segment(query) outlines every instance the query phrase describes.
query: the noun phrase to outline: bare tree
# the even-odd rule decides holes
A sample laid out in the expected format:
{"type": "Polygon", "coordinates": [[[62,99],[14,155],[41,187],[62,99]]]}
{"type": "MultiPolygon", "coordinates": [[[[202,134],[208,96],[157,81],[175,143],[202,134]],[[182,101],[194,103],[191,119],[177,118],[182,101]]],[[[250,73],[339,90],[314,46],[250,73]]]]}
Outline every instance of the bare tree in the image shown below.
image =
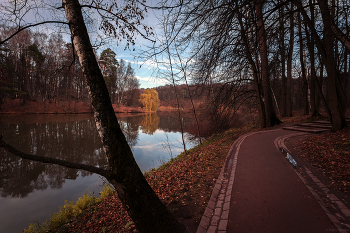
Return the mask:
{"type": "MultiPolygon", "coordinates": [[[[63,166],[91,171],[104,176],[115,188],[124,206],[140,232],[184,232],[183,226],[179,224],[166,207],[159,199],[147,182],[136,162],[115,115],[109,95],[90,42],[89,36],[85,25],[82,13],[82,7],[78,0],[63,0],[62,5],[64,9],[76,52],[89,90],[97,128],[103,144],[103,148],[106,154],[109,164],[109,169],[107,170],[86,165],[72,163],[65,161],[60,161],[40,156],[29,155],[19,151],[2,141],[0,141],[2,147],[20,157],[48,163],[59,164],[63,166]]],[[[134,14],[142,14],[142,12],[138,11],[134,14]]]]}

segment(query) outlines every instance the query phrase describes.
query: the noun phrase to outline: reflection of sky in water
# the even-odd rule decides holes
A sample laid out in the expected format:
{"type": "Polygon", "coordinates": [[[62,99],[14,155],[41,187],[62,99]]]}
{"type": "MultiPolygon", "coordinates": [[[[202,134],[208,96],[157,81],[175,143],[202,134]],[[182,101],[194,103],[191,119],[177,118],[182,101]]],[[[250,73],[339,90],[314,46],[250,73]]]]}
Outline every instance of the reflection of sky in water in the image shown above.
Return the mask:
{"type": "MultiPolygon", "coordinates": [[[[89,191],[93,192],[97,195],[101,189],[103,182],[97,174],[83,176],[78,171],[78,177],[73,180],[61,178],[63,182],[61,187],[51,188],[50,185],[45,189],[41,190],[35,189],[31,190],[24,198],[6,197],[0,197],[0,232],[22,232],[24,228],[28,228],[29,223],[36,221],[43,222],[47,220],[53,212],[58,211],[58,207],[63,205],[65,200],[77,201],[79,197],[89,191]]],[[[144,133],[138,124],[130,120],[138,118],[132,117],[128,119],[135,127],[133,132],[138,132],[132,151],[139,166],[142,171],[147,171],[169,161],[171,157],[175,157],[183,151],[181,133],[177,132],[174,126],[168,132],[158,129],[151,135],[144,133]]],[[[33,124],[28,132],[35,129],[38,136],[41,132],[58,137],[63,129],[72,133],[67,136],[61,137],[59,141],[66,140],[66,143],[72,142],[71,145],[65,144],[50,147],[47,141],[41,145],[45,147],[44,152],[53,151],[66,155],[63,159],[67,159],[71,157],[72,147],[76,151],[74,156],[81,155],[80,159],[104,164],[97,159],[102,151],[96,143],[101,143],[97,133],[91,128],[94,124],[89,121],[92,117],[87,117],[88,121],[85,118],[80,121],[67,121],[72,123],[72,131],[67,128],[67,124],[60,126],[55,122],[60,122],[62,116],[55,116],[54,130],[58,133],[49,133],[47,128],[41,128],[40,125],[26,122],[24,124],[33,124]],[[84,132],[79,137],[75,134],[78,132],[84,132]],[[86,139],[95,139],[87,143],[86,139]],[[81,141],[76,141],[76,137],[81,141]],[[88,131],[87,125],[90,127],[88,131]]],[[[35,135],[31,132],[30,140],[23,136],[23,123],[18,120],[14,121],[21,122],[22,132],[20,136],[22,145],[27,145],[35,135]]],[[[32,148],[31,153],[38,151],[36,143],[32,148]]],[[[186,141],[186,148],[192,148],[194,145],[186,141]]],[[[17,123],[14,131],[15,135],[19,129],[17,123]]],[[[19,140],[18,135],[17,138],[13,138],[12,143],[19,140]]],[[[1,133],[11,138],[9,133],[1,133]]],[[[56,181],[55,177],[51,177],[52,181],[56,181]]],[[[43,179],[49,179],[46,174],[43,179]]],[[[7,130],[2,126],[3,130],[7,130]]]]}
{"type": "Polygon", "coordinates": [[[103,183],[101,179],[98,175],[94,174],[93,175],[84,177],[80,176],[75,180],[66,180],[61,189],[53,189],[49,188],[44,190],[37,190],[31,193],[25,198],[0,198],[1,221],[0,228],[0,232],[21,232],[28,227],[31,222],[37,221],[40,223],[45,221],[49,218],[51,214],[57,211],[59,206],[63,206],[65,200],[71,200],[75,202],[80,197],[86,193],[94,192],[96,196],[102,188],[103,183]]]}
{"type": "MultiPolygon", "coordinates": [[[[135,158],[139,166],[142,171],[147,171],[151,169],[151,168],[155,168],[167,162],[171,159],[171,155],[175,157],[182,152],[183,152],[183,148],[181,134],[179,133],[168,132],[168,133],[158,129],[151,135],[145,134],[139,129],[139,141],[132,149],[135,158]],[[169,144],[171,148],[171,153],[168,146],[169,144]],[[166,134],[168,137],[167,139],[166,134]]],[[[186,148],[190,148],[193,147],[193,144],[186,142],[186,148]]]]}

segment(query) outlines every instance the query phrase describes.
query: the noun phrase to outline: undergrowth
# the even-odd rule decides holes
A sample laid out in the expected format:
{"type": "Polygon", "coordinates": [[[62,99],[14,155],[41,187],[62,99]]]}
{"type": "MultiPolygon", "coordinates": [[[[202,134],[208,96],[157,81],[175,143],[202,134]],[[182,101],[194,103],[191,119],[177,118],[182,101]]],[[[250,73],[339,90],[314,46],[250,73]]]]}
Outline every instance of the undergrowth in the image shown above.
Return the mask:
{"type": "Polygon", "coordinates": [[[78,199],[75,204],[71,201],[66,200],[64,205],[59,207],[59,211],[53,214],[49,220],[41,224],[36,222],[30,224],[28,229],[24,229],[24,233],[41,233],[48,232],[52,230],[57,228],[63,224],[69,221],[73,218],[80,214],[85,210],[90,207],[102,201],[106,197],[112,194],[114,190],[110,185],[106,185],[100,193],[100,197],[96,197],[95,195],[87,194],[84,195],[78,199]]]}

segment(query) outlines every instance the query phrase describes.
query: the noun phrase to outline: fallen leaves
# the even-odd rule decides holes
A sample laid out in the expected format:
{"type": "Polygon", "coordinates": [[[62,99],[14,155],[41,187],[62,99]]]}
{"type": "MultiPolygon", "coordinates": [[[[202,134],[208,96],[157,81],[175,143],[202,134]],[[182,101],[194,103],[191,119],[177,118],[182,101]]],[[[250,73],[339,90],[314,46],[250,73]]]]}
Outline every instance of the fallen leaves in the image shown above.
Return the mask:
{"type": "MultiPolygon", "coordinates": [[[[227,154],[234,140],[252,128],[248,128],[239,130],[237,129],[217,136],[215,139],[209,140],[202,146],[189,150],[187,154],[182,154],[166,164],[157,169],[153,169],[145,174],[147,181],[162,201],[166,204],[168,208],[180,222],[184,224],[189,232],[196,232],[200,220],[211,194],[213,187],[225,160],[227,154]]],[[[56,232],[103,232],[132,232],[135,226],[130,224],[131,220],[121,203],[116,194],[107,197],[98,204],[88,209],[74,219],[60,227],[56,232]]]]}
{"type": "Polygon", "coordinates": [[[302,152],[301,156],[305,157],[313,166],[317,167],[323,171],[332,181],[337,186],[339,190],[346,192],[350,190],[350,158],[349,154],[350,150],[350,129],[349,127],[339,131],[327,133],[313,137],[303,142],[300,148],[302,152]]]}

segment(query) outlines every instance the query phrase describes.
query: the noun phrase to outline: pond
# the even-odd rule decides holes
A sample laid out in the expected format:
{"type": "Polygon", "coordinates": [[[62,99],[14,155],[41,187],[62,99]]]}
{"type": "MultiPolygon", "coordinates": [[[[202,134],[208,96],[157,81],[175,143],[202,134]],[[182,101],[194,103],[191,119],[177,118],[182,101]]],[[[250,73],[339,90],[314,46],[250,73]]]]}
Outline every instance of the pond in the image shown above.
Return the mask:
{"type": "MultiPolygon", "coordinates": [[[[105,181],[98,175],[89,172],[70,169],[55,165],[48,165],[37,162],[25,160],[17,157],[0,148],[0,232],[22,232],[30,223],[35,221],[42,222],[47,220],[52,213],[57,211],[59,206],[64,204],[64,200],[71,200],[75,202],[79,197],[86,193],[93,193],[97,196],[105,181]]],[[[102,149],[102,144],[98,135],[93,117],[89,114],[78,114],[76,115],[6,115],[0,116],[0,134],[4,136],[3,140],[20,150],[26,153],[41,155],[101,167],[107,167],[107,162],[102,149]]],[[[118,116],[118,119],[136,160],[142,171],[146,171],[155,168],[181,153],[183,148],[179,121],[173,113],[155,113],[135,116],[118,116]]],[[[186,148],[192,148],[196,142],[186,141],[186,148]]],[[[184,124],[190,124],[191,118],[183,119],[184,124]]],[[[186,137],[191,135],[185,132],[186,137]]]]}

